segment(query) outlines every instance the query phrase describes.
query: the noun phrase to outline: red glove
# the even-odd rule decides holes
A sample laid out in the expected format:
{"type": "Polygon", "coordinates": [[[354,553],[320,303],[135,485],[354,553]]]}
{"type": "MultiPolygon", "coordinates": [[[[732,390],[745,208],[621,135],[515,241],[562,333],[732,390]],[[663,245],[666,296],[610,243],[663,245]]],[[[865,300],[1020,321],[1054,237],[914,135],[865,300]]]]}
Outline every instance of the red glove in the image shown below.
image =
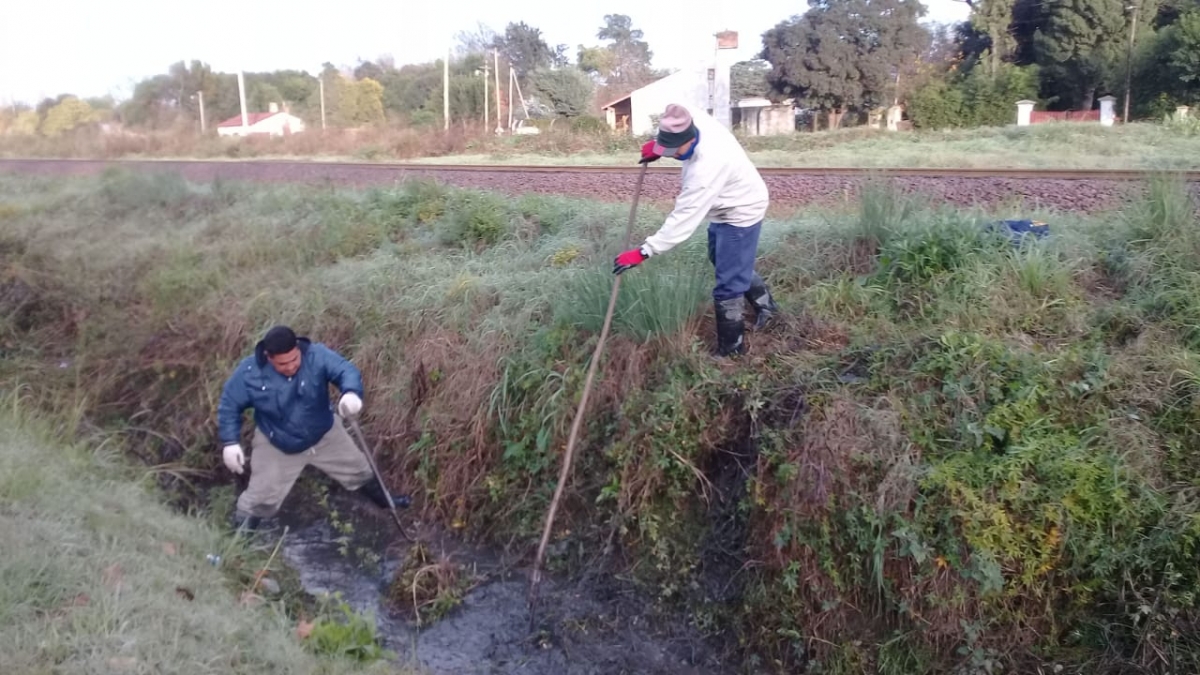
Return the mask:
{"type": "Polygon", "coordinates": [[[655,144],[655,140],[650,140],[643,145],[641,149],[641,158],[638,163],[643,164],[655,161],[661,157],[654,153],[653,150],[655,144]]]}
{"type": "Polygon", "coordinates": [[[649,257],[639,248],[623,252],[614,259],[613,273],[618,275],[629,269],[638,265],[649,257]]]}

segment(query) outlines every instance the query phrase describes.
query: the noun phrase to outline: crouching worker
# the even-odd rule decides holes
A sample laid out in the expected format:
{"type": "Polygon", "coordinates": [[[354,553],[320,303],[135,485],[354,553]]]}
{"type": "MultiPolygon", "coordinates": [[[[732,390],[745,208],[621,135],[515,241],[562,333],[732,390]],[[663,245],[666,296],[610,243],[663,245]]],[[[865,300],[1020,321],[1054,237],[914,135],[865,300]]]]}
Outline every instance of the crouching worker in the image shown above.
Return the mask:
{"type": "MultiPolygon", "coordinates": [[[[224,464],[234,473],[243,474],[246,460],[239,442],[243,410],[253,408],[256,427],[252,442],[252,466],[247,489],[238,497],[235,518],[238,529],[254,530],[264,518],[273,518],[304,468],[311,464],[351,491],[359,490],[381,508],[389,508],[388,497],[375,478],[369,464],[344,427],[342,418],[358,414],[362,406],[363,388],[360,371],[346,359],[324,345],[296,335],[286,325],[271,328],[255,347],[254,354],[243,359],[224,385],[218,408],[219,439],[223,446],[224,464]],[[332,382],[341,391],[336,413],[332,410],[328,385],[332,382]]],[[[405,495],[392,498],[397,508],[410,505],[405,495]]]]}

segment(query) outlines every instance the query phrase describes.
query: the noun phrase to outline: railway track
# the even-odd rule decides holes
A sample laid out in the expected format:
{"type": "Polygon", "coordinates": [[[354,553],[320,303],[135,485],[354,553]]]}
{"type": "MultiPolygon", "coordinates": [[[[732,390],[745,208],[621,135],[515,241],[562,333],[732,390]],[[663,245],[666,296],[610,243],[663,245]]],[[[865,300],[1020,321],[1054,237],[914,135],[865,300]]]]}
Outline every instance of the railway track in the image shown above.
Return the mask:
{"type": "MultiPolygon", "coordinates": [[[[633,187],[637,166],[495,165],[344,162],[293,160],[198,160],[0,159],[0,173],[91,174],[111,167],[176,172],[193,181],[232,180],[330,184],[361,187],[394,185],[401,180],[423,177],[453,185],[516,194],[531,193],[592,198],[609,201],[627,201],[633,187]]],[[[1043,210],[1095,211],[1114,208],[1134,195],[1154,172],[1138,170],[1076,170],[903,168],[775,167],[760,169],[777,208],[847,201],[864,179],[883,176],[905,190],[924,194],[934,201],[961,206],[1006,207],[1043,210]]],[[[679,167],[665,164],[649,168],[645,182],[645,200],[671,201],[678,190],[679,167]]],[[[1200,171],[1177,172],[1200,194],[1200,171]]]]}
{"type": "MultiPolygon", "coordinates": [[[[349,170],[391,173],[397,172],[559,174],[635,174],[638,165],[502,165],[441,164],[417,162],[356,162],[271,159],[234,160],[126,159],[51,159],[0,159],[0,168],[16,168],[33,164],[54,164],[80,166],[121,166],[177,168],[200,164],[219,165],[235,164],[308,169],[321,166],[333,172],[349,170]]],[[[795,175],[861,177],[873,175],[900,177],[957,178],[990,178],[1032,180],[1091,180],[1120,181],[1143,180],[1159,172],[1147,170],[970,168],[853,167],[759,167],[762,176],[791,176],[795,175]]],[[[678,167],[668,164],[649,167],[648,174],[678,174],[678,167]]],[[[1167,172],[1177,174],[1188,182],[1200,182],[1200,170],[1167,172]]]]}

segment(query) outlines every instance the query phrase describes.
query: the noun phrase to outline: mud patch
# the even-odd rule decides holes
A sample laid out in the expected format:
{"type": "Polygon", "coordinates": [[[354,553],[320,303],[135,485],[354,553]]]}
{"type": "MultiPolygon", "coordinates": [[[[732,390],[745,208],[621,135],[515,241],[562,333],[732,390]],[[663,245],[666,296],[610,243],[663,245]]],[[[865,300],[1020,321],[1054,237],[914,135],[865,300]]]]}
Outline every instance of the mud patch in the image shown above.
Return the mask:
{"type": "Polygon", "coordinates": [[[355,522],[354,532],[346,539],[315,513],[299,513],[281,518],[291,528],[281,553],[298,574],[307,593],[338,593],[356,611],[373,613],[385,647],[399,654],[399,660],[436,674],[556,674],[605,675],[621,673],[735,673],[716,648],[682,617],[659,614],[633,588],[610,577],[577,581],[545,576],[540,587],[536,623],[531,627],[526,601],[529,579],[527,567],[508,563],[487,550],[463,544],[447,533],[424,528],[419,537],[437,555],[450,558],[481,579],[464,597],[460,604],[435,623],[418,626],[410,606],[406,611],[388,605],[386,592],[402,566],[408,549],[385,514],[357,503],[354,497],[342,494],[330,498],[355,522]],[[369,549],[383,555],[379,564],[363,564],[354,554],[344,555],[345,550],[369,549]]]}

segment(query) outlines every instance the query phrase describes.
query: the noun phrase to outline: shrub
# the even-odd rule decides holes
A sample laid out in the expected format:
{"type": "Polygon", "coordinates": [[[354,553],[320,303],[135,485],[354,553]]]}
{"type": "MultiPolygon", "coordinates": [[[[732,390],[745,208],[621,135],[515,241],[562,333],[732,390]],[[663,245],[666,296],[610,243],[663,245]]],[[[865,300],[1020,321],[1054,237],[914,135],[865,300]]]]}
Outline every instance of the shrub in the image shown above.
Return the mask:
{"type": "Polygon", "coordinates": [[[612,132],[606,121],[595,117],[584,116],[575,117],[570,120],[570,129],[572,132],[586,134],[608,134],[612,132]]]}
{"type": "Polygon", "coordinates": [[[940,129],[985,126],[1004,126],[1015,122],[1015,102],[1023,99],[1036,100],[1039,86],[1039,73],[1036,66],[1017,67],[1010,64],[1002,64],[999,72],[993,77],[988,75],[984,66],[977,64],[965,74],[953,73],[946,79],[935,79],[914,93],[908,109],[908,115],[917,129],[940,129]]]}
{"type": "Polygon", "coordinates": [[[490,193],[462,191],[456,193],[447,207],[447,217],[439,232],[442,242],[448,244],[494,245],[511,231],[512,214],[508,202],[501,197],[490,193]]]}

